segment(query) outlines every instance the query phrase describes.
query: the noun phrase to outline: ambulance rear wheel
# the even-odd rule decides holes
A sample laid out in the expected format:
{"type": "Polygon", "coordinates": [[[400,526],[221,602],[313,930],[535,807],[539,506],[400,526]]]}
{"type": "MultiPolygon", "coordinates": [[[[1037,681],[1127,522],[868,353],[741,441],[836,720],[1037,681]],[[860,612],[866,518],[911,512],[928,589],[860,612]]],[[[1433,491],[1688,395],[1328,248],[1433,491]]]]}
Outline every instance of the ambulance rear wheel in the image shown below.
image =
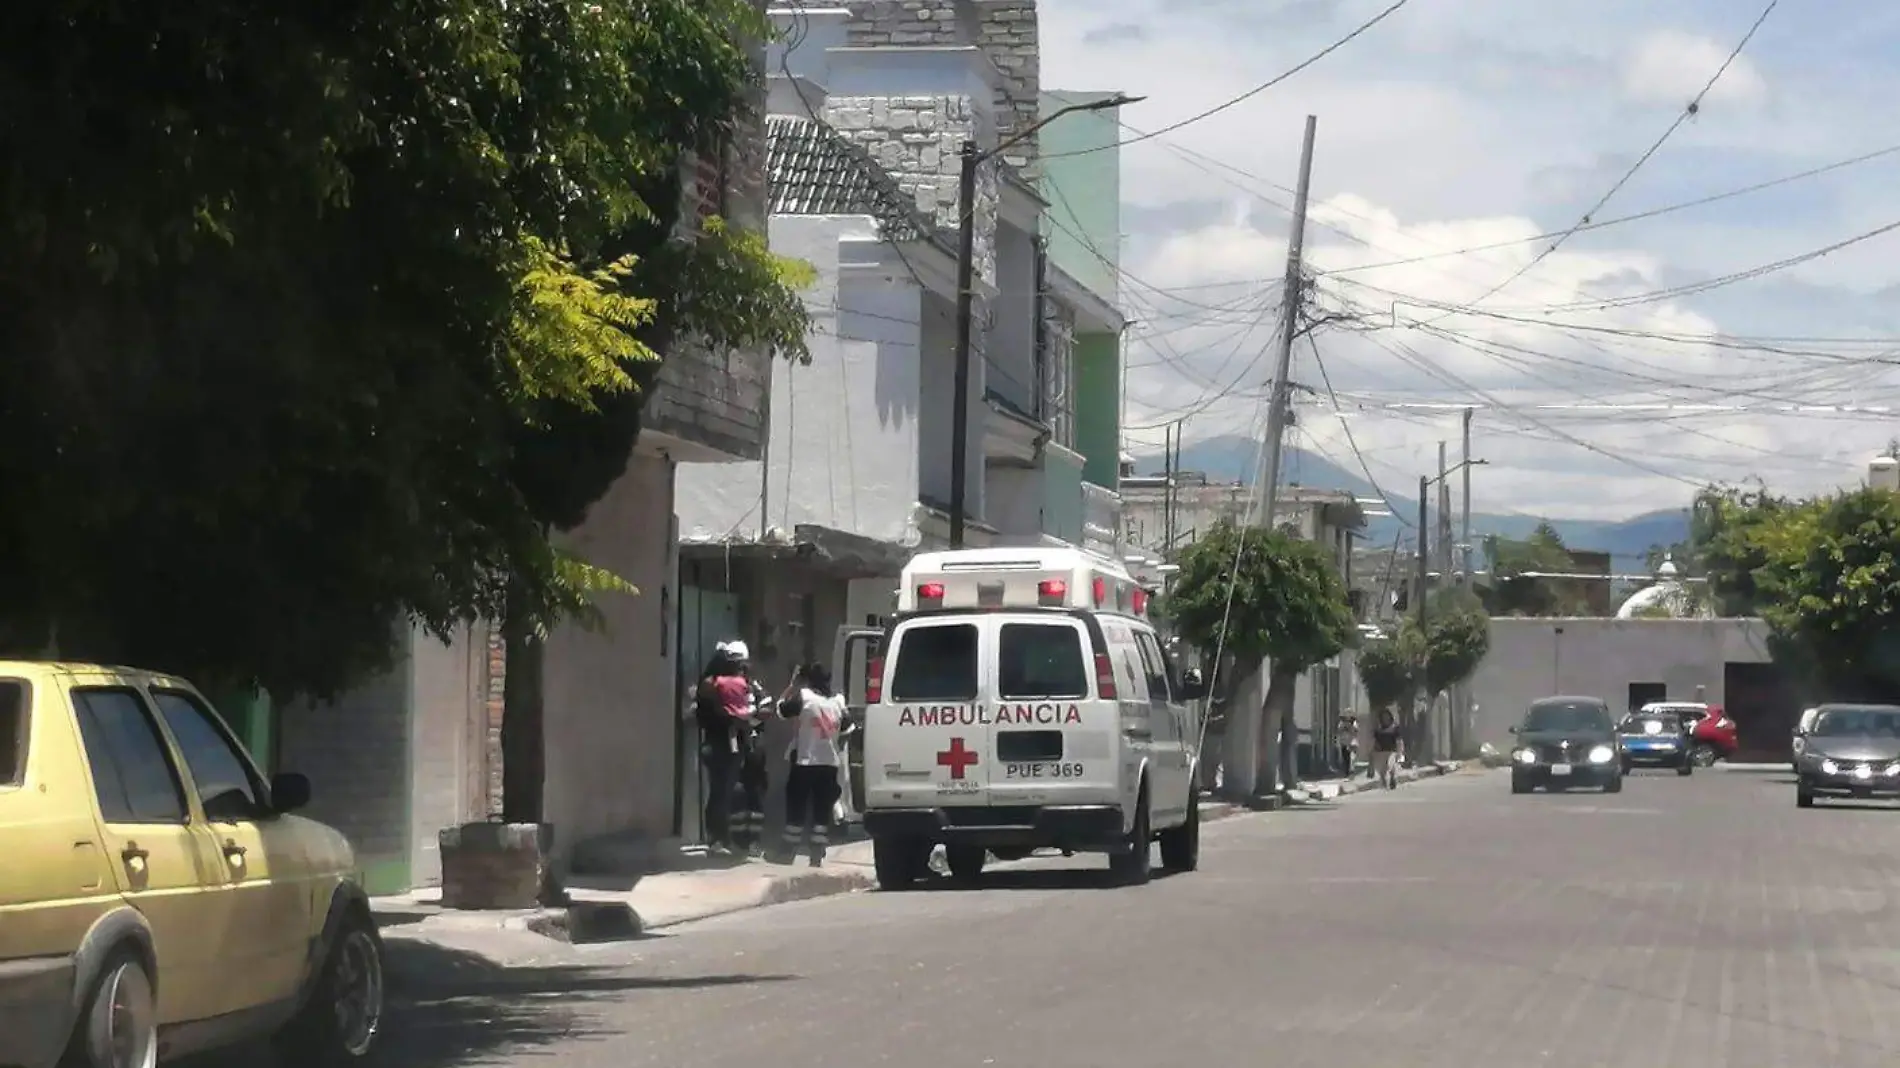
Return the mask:
{"type": "Polygon", "coordinates": [[[874,869],[879,889],[889,891],[897,891],[911,888],[927,872],[930,852],[930,843],[912,839],[878,838],[873,840],[874,869]]]}
{"type": "Polygon", "coordinates": [[[1123,885],[1138,885],[1148,883],[1152,874],[1151,858],[1153,841],[1146,784],[1144,784],[1139,798],[1134,824],[1124,845],[1126,851],[1110,855],[1110,874],[1123,885]]]}
{"type": "Polygon", "coordinates": [[[984,869],[988,856],[987,850],[981,846],[955,845],[945,847],[946,859],[952,878],[967,882],[979,879],[984,869]]]}
{"type": "Polygon", "coordinates": [[[1199,789],[1192,789],[1189,797],[1186,820],[1180,827],[1163,831],[1160,836],[1161,855],[1164,866],[1173,871],[1188,872],[1197,870],[1199,855],[1199,789]]]}

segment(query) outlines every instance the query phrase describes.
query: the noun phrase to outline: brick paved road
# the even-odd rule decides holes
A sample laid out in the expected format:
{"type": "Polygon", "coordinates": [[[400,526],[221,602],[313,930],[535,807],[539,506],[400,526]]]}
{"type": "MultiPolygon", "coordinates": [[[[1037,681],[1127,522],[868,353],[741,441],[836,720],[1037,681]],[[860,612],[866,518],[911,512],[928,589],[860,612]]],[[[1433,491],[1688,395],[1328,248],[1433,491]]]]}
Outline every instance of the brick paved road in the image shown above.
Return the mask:
{"type": "Polygon", "coordinates": [[[1317,808],[1231,820],[1207,828],[1204,870],[1134,890],[1099,889],[1094,878],[1046,868],[1007,875],[983,890],[859,896],[793,905],[697,924],[639,944],[573,953],[597,967],[460,974],[449,959],[401,962],[406,972],[425,965],[440,992],[392,1020],[392,1063],[421,1068],[468,1063],[537,1064],[556,1051],[573,1067],[1044,1066],[1095,1068],[1216,1063],[1296,1068],[1364,1063],[1390,1068],[1501,1067],[1891,1066],[1900,1062],[1900,925],[1889,896],[1900,870],[1900,811],[1843,808],[1798,812],[1784,773],[1716,770],[1687,779],[1639,774],[1621,795],[1510,796],[1501,772],[1455,776],[1317,808]]]}

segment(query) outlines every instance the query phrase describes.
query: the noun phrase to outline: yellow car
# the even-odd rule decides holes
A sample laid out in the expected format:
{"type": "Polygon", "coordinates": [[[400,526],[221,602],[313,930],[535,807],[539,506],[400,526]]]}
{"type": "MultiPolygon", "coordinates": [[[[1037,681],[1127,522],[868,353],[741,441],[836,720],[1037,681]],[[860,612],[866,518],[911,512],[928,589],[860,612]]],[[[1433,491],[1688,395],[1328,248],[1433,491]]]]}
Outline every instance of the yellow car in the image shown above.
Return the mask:
{"type": "Polygon", "coordinates": [[[0,1068],[151,1068],[161,1060],[272,1036],[287,1064],[349,1064],[369,1054],[384,1010],[382,945],[346,839],[322,824],[290,814],[309,802],[309,780],[286,773],[267,783],[209,703],[188,682],[166,675],[122,668],[0,660],[0,1068]]]}

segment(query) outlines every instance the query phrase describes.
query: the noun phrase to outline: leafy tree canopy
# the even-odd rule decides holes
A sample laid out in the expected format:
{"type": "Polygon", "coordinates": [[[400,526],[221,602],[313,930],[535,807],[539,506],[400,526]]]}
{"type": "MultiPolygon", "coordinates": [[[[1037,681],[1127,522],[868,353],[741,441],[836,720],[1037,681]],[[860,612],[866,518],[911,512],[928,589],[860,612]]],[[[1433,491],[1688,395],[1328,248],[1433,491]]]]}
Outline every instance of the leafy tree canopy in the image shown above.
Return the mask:
{"type": "Polygon", "coordinates": [[[1881,490],[1861,490],[1790,506],[1782,504],[1747,521],[1749,551],[1764,561],[1753,573],[1760,612],[1774,630],[1779,646],[1833,698],[1890,700],[1900,693],[1900,548],[1900,495],[1881,490]]]}
{"type": "Polygon", "coordinates": [[[0,589],[0,650],[149,663],[221,683],[256,682],[277,690],[328,694],[388,662],[392,625],[407,616],[444,635],[460,622],[509,610],[540,625],[587,607],[589,594],[614,583],[550,548],[548,527],[573,524],[624,465],[657,349],[679,337],[798,350],[805,325],[795,269],[771,257],[757,238],[716,227],[696,241],[676,238],[681,148],[717,144],[757,86],[749,48],[768,27],[749,0],[378,0],[103,2],[45,0],[0,13],[0,204],[0,589]]]}
{"type": "Polygon", "coordinates": [[[1560,534],[1548,522],[1542,522],[1527,539],[1519,540],[1493,536],[1485,539],[1485,553],[1494,581],[1484,593],[1484,607],[1493,615],[1543,617],[1588,614],[1588,595],[1580,582],[1526,577],[1526,572],[1566,572],[1574,569],[1574,561],[1560,534]]]}
{"type": "Polygon", "coordinates": [[[1418,689],[1417,678],[1420,658],[1416,646],[1416,630],[1402,630],[1397,634],[1366,642],[1357,651],[1355,658],[1358,674],[1371,707],[1376,710],[1407,706],[1418,689]]]}
{"type": "Polygon", "coordinates": [[[1760,615],[1765,596],[1756,576],[1769,561],[1763,539],[1767,532],[1798,506],[1796,502],[1769,492],[1762,484],[1751,487],[1710,487],[1697,495],[1691,518],[1690,544],[1694,570],[1707,578],[1707,594],[1717,615],[1727,617],[1760,615]]]}
{"type": "Polygon", "coordinates": [[[1476,596],[1460,590],[1447,590],[1434,598],[1427,613],[1423,636],[1419,635],[1416,618],[1407,621],[1405,629],[1410,631],[1409,648],[1421,667],[1416,670],[1415,684],[1434,697],[1471,676],[1488,652],[1490,618],[1476,596]]]}
{"type": "Polygon", "coordinates": [[[1227,634],[1224,648],[1244,663],[1270,657],[1276,670],[1300,672],[1339,653],[1355,637],[1356,627],[1342,578],[1322,547],[1279,531],[1270,532],[1222,522],[1179,555],[1180,570],[1169,596],[1169,611],[1184,638],[1207,651],[1220,647],[1223,625],[1227,634]]]}

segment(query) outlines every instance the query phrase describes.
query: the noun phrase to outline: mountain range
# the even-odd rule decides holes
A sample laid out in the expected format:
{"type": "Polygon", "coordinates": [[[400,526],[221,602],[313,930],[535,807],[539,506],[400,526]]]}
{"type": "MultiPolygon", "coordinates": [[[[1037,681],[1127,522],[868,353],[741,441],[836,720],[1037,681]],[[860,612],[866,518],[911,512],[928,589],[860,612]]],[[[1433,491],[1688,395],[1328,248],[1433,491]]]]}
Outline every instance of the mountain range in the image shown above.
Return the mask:
{"type": "MultiPolygon", "coordinates": [[[[1595,520],[1472,511],[1473,534],[1518,539],[1528,536],[1540,522],[1548,522],[1572,549],[1610,552],[1614,571],[1626,573],[1644,570],[1646,554],[1652,546],[1673,544],[1687,538],[1689,515],[1685,509],[1651,511],[1620,520],[1595,520]]],[[[1259,447],[1257,441],[1233,435],[1225,435],[1183,445],[1180,455],[1181,470],[1204,472],[1211,481],[1253,483],[1259,447]]],[[[1325,457],[1294,447],[1286,452],[1282,467],[1287,483],[1317,488],[1342,490],[1363,498],[1377,498],[1378,492],[1363,474],[1347,470],[1325,457]]],[[[1390,543],[1404,527],[1396,517],[1370,518],[1362,539],[1368,544],[1390,543]]],[[[1162,454],[1136,455],[1137,474],[1162,475],[1166,464],[1162,454]]],[[[1417,500],[1385,489],[1386,500],[1409,518],[1416,514],[1417,500]]]]}

